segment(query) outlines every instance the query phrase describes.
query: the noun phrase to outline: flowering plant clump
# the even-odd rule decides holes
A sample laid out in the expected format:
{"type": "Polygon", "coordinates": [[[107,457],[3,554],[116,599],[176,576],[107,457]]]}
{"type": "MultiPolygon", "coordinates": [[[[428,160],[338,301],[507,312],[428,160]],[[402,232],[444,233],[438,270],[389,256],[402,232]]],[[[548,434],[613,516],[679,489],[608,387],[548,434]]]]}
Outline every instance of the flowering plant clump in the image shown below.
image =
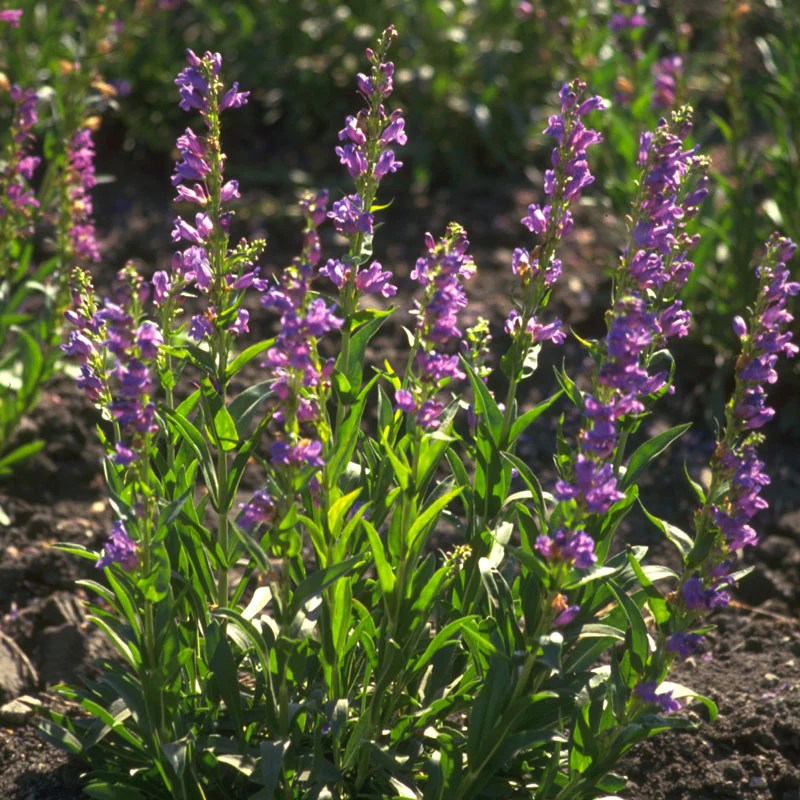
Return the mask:
{"type": "MultiPolygon", "coordinates": [[[[8,475],[15,464],[45,446],[43,441],[17,442],[14,434],[22,419],[36,407],[41,387],[59,367],[62,318],[69,299],[68,277],[73,266],[101,260],[94,224],[92,192],[96,184],[92,132],[100,118],[86,113],[98,104],[89,82],[97,76],[78,61],[62,61],[62,75],[51,76],[52,85],[35,89],[8,82],[5,72],[0,73],[0,95],[8,95],[12,108],[8,130],[0,134],[0,390],[0,475],[8,475]]],[[[10,9],[0,13],[0,35],[7,26],[18,28],[27,11],[10,9]]],[[[104,9],[97,19],[97,36],[108,21],[104,9]]],[[[10,48],[5,48],[0,66],[5,70],[10,48]]],[[[36,78],[45,65],[38,64],[36,78]]]]}
{"type": "Polygon", "coordinates": [[[647,514],[681,554],[679,570],[648,562],[645,547],[615,548],[615,532],[638,499],[638,483],[650,463],[689,428],[682,424],[645,439],[640,424],[672,384],[671,340],[687,334],[691,318],[678,297],[691,272],[696,237],[687,228],[706,194],[707,160],[687,145],[692,111],[683,107],[640,138],[637,190],[613,283],[604,337],[579,343],[593,365],[576,380],[557,369],[558,393],[524,409],[519,388],[535,374],[540,348],[562,346],[569,328],[546,309],[563,267],[559,252],[574,226],[573,208],[594,182],[590,160],[602,137],[590,126],[606,105],[578,79],[565,85],[545,132],[556,140],[539,204],[531,204],[520,224],[536,238],[510,258],[515,286],[504,328],[511,342],[499,361],[504,403],[491,390],[487,322],[464,328],[469,281],[478,269],[460,224],[426,235],[413,270],[414,300],[385,311],[361,302],[366,294],[399,297],[392,269],[372,258],[383,185],[402,165],[395,152],[407,139],[402,111],[390,107],[395,69],[387,54],[396,33],[390,27],[366,53],[369,69],[355,80],[364,107],[346,120],[333,149],[355,186],[337,199],[324,190],[304,197],[301,254],[284,269],[271,274],[257,263],[265,242],[229,241],[238,183],[225,176],[222,118],[248,101],[248,92],[224,85],[221,55],[192,53],[177,79],[181,108],[201,117],[202,133],[190,127],[180,137],[173,186],[193,215],[175,219],[173,263],[145,281],[131,266],[121,271],[113,294],[99,301],[84,270],[74,272],[67,351],[81,361],[79,383],[104,415],[105,476],[116,519],[101,553],[64,544],[104,572],[82,584],[94,593],[93,618],[120,653],[86,688],[60,687],[86,714],[74,718],[51,711],[42,729],[89,764],[88,792],[96,797],[259,798],[591,798],[616,793],[626,782],[613,768],[629,747],[663,730],[693,725],[683,710],[688,703],[715,704],[669,679],[670,666],[705,646],[703,611],[725,604],[737,579],[736,552],[757,539],[749,521],[765,504],[759,493],[768,480],[758,456],[759,430],[772,414],[765,394],[780,356],[795,356],[785,302],[800,289],[787,272],[794,245],[773,237],[758,269],[760,291],[749,318],[733,321],[743,347],[707,490],[694,484],[700,504],[690,532],[647,514]],[[555,481],[545,487],[516,446],[558,402],[572,405],[579,422],[572,435],[559,425],[555,481]],[[407,316],[408,352],[402,363],[365,364],[368,345],[391,314],[407,316]],[[254,306],[278,322],[275,337],[242,346],[254,306]],[[430,538],[446,524],[455,540],[451,552],[436,552],[430,538]],[[344,251],[323,253],[321,226],[335,229],[344,251]],[[245,367],[260,374],[256,382],[242,381],[245,367]]]}

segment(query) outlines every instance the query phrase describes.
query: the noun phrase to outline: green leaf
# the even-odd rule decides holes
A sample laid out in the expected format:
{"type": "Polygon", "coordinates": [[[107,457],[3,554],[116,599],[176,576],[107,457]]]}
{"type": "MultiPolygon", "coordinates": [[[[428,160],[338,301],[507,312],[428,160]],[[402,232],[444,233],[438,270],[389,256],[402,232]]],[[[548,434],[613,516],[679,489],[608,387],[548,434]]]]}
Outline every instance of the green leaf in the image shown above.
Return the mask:
{"type": "Polygon", "coordinates": [[[642,568],[641,564],[633,554],[631,550],[627,551],[628,560],[648,598],[648,604],[652,612],[657,623],[660,625],[668,621],[671,615],[665,599],[655,586],[642,568]]]}
{"type": "Polygon", "coordinates": [[[42,349],[32,336],[18,327],[14,332],[25,342],[25,352],[23,358],[22,386],[20,392],[20,398],[31,398],[35,396],[39,386],[45,375],[45,363],[42,349]]]}
{"type": "Polygon", "coordinates": [[[41,451],[45,444],[44,440],[35,440],[21,445],[15,448],[0,458],[0,475],[10,474],[13,470],[9,469],[14,465],[32,456],[41,451]]]}
{"type": "Polygon", "coordinates": [[[709,713],[711,723],[716,719],[718,712],[717,705],[709,698],[699,694],[687,686],[669,681],[665,681],[659,685],[659,692],[664,691],[670,691],[676,699],[687,698],[696,700],[706,707],[709,713]]]}
{"type": "Polygon", "coordinates": [[[474,395],[474,412],[477,417],[483,415],[488,430],[495,445],[499,448],[503,422],[503,414],[488,389],[469,363],[462,356],[461,363],[466,371],[472,386],[474,395]]]}
{"type": "Polygon", "coordinates": [[[514,443],[517,439],[537,418],[551,407],[564,393],[562,389],[518,417],[512,425],[508,437],[508,445],[514,443]]]}
{"type": "Polygon", "coordinates": [[[335,582],[360,566],[364,563],[364,557],[360,555],[318,570],[307,577],[297,586],[293,594],[290,611],[291,616],[296,615],[308,599],[323,592],[327,588],[335,582]]]}
{"type": "Polygon", "coordinates": [[[102,781],[93,780],[83,788],[83,792],[90,797],[96,800],[152,800],[152,796],[148,794],[143,794],[133,787],[127,786],[116,781],[109,783],[102,781]]]}
{"type": "Polygon", "coordinates": [[[666,537],[679,551],[685,563],[688,556],[694,545],[694,541],[689,534],[677,527],[649,513],[640,500],[639,503],[645,515],[666,537]]]}
{"type": "Polygon", "coordinates": [[[356,501],[361,492],[360,488],[338,498],[331,506],[328,512],[328,529],[331,535],[332,539],[336,540],[340,536],[344,520],[346,515],[356,501]]]}
{"type": "Polygon", "coordinates": [[[671,428],[656,435],[636,449],[629,460],[626,470],[619,483],[621,488],[624,489],[631,485],[653,460],[672,444],[676,440],[692,426],[690,422],[671,428]]]}
{"type": "Polygon", "coordinates": [[[358,443],[361,422],[369,392],[379,377],[375,376],[362,390],[350,408],[335,436],[335,447],[333,451],[328,457],[326,469],[329,485],[334,485],[341,476],[350,460],[358,443]]]}
{"type": "Polygon", "coordinates": [[[628,621],[629,625],[628,634],[630,641],[629,652],[632,664],[637,673],[644,674],[648,661],[649,650],[647,629],[640,608],[633,599],[615,585],[613,581],[609,581],[605,584],[617,600],[619,605],[628,621]]]}
{"type": "Polygon", "coordinates": [[[684,461],[684,473],[700,504],[705,505],[707,499],[703,487],[697,482],[692,479],[689,473],[686,461],[684,461]]]}
{"type": "Polygon", "coordinates": [[[239,438],[245,437],[254,416],[259,408],[271,395],[270,387],[272,381],[263,381],[244,389],[229,405],[228,410],[236,428],[239,438]]]}
{"type": "Polygon", "coordinates": [[[216,620],[211,620],[206,627],[205,636],[205,643],[208,654],[208,665],[214,674],[211,683],[225,702],[228,711],[231,715],[233,724],[240,730],[242,726],[242,713],[237,666],[224,627],[216,620]]]}
{"type": "Polygon", "coordinates": [[[441,511],[456,497],[463,491],[463,487],[458,487],[441,496],[429,504],[422,513],[417,516],[410,528],[407,535],[408,547],[409,551],[414,550],[425,534],[427,529],[435,520],[441,511]]]}
{"type": "Polygon", "coordinates": [[[214,430],[222,450],[229,451],[235,449],[239,441],[237,427],[232,416],[226,407],[222,405],[214,416],[214,430]]]}
{"type": "Polygon", "coordinates": [[[391,310],[379,312],[373,310],[369,313],[374,316],[358,328],[351,337],[347,363],[343,362],[344,354],[340,353],[336,366],[337,372],[344,378],[343,387],[340,392],[348,402],[352,402],[360,394],[367,346],[369,342],[392,312],[391,310]]]}
{"type": "Polygon", "coordinates": [[[527,463],[526,463],[513,453],[503,452],[502,457],[511,463],[517,470],[519,475],[522,479],[531,494],[531,499],[533,503],[535,511],[543,531],[546,526],[546,511],[543,492],[540,482],[527,463]]]}
{"type": "Polygon", "coordinates": [[[273,345],[275,341],[274,337],[256,343],[248,347],[233,360],[228,366],[226,370],[226,377],[229,379],[235,375],[242,367],[255,357],[273,345]]]}
{"type": "Polygon", "coordinates": [[[405,457],[402,462],[398,456],[399,450],[395,453],[395,447],[389,442],[390,428],[385,428],[381,435],[381,443],[383,447],[383,454],[386,456],[392,467],[399,486],[405,491],[408,489],[409,483],[411,476],[411,469],[405,461],[405,457]]]}
{"type": "Polygon", "coordinates": [[[563,391],[571,401],[577,408],[581,408],[583,404],[581,394],[574,381],[570,378],[563,368],[554,368],[554,374],[563,391]]]}
{"type": "Polygon", "coordinates": [[[183,439],[193,451],[199,462],[211,500],[212,507],[219,512],[219,487],[217,479],[215,463],[207,443],[198,429],[187,419],[171,409],[162,405],[160,411],[171,431],[177,435],[179,439],[183,439]]]}
{"type": "Polygon", "coordinates": [[[383,594],[388,597],[393,593],[395,587],[396,579],[394,572],[386,556],[386,552],[382,541],[377,531],[369,521],[365,519],[363,523],[366,530],[374,560],[376,569],[383,594]]]}
{"type": "Polygon", "coordinates": [[[504,736],[507,731],[497,731],[496,725],[505,708],[510,688],[513,684],[509,669],[509,665],[503,658],[493,657],[482,687],[475,700],[469,715],[467,748],[466,749],[469,763],[478,765],[482,763],[484,753],[488,746],[491,753],[498,736],[504,736]]]}

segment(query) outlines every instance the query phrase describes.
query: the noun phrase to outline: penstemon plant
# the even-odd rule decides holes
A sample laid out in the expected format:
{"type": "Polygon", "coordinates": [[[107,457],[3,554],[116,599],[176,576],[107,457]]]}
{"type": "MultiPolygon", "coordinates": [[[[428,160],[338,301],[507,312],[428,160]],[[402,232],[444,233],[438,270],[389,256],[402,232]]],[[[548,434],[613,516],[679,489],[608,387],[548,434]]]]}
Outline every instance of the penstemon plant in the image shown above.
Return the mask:
{"type": "MultiPolygon", "coordinates": [[[[9,128],[0,145],[0,388],[0,476],[12,473],[14,465],[44,447],[44,441],[18,442],[13,436],[23,417],[35,408],[42,386],[58,370],[63,312],[69,300],[68,278],[73,265],[101,260],[93,219],[92,191],[96,183],[92,132],[100,117],[86,114],[88,110],[100,110],[105,102],[96,97],[89,83],[100,78],[77,61],[64,61],[59,74],[50,76],[50,86],[37,90],[9,84],[4,73],[2,77],[13,107],[9,128]],[[51,252],[42,258],[42,241],[47,241],[51,252]],[[42,108],[49,108],[51,118],[39,119],[42,108]]],[[[18,28],[25,16],[22,10],[6,10],[0,21],[18,28]]],[[[101,13],[88,38],[91,44],[107,27],[108,21],[101,13]]]]}
{"type": "Polygon", "coordinates": [[[686,229],[705,196],[707,160],[683,143],[691,128],[691,110],[680,108],[639,141],[637,190],[613,283],[605,337],[579,342],[593,366],[576,381],[559,368],[557,394],[523,411],[520,388],[534,374],[541,347],[562,345],[568,332],[546,309],[563,267],[558,252],[574,227],[572,208],[592,182],[588,151],[603,139],[586,121],[605,107],[579,80],[566,84],[545,132],[557,140],[544,181],[545,203],[531,205],[521,223],[536,239],[512,254],[515,287],[505,327],[511,343],[499,362],[506,398],[494,398],[487,322],[463,329],[467,283],[477,270],[464,229],[452,222],[439,237],[428,234],[410,277],[418,287],[410,307],[376,311],[364,295],[397,296],[392,273],[372,258],[382,182],[402,165],[395,152],[407,139],[402,111],[390,108],[395,70],[387,55],[396,32],[390,27],[366,53],[370,69],[356,79],[363,108],[345,120],[336,153],[354,181],[354,191],[331,203],[326,190],[303,199],[303,250],[286,269],[268,275],[257,263],[265,242],[229,241],[237,181],[225,178],[221,117],[247,101],[247,92],[224,87],[220,54],[187,52],[188,65],[177,78],[183,110],[198,112],[204,129],[184,132],[172,185],[196,215],[175,221],[173,264],[146,281],[130,266],[121,271],[112,294],[99,301],[84,270],[74,272],[69,350],[81,357],[80,384],[104,416],[105,477],[116,521],[102,552],[63,545],[103,570],[104,579],[81,582],[93,595],[92,618],[119,651],[86,686],[58,689],[82,710],[73,716],[50,711],[41,728],[89,764],[87,794],[100,798],[254,798],[591,798],[615,794],[626,782],[613,768],[629,747],[666,729],[692,726],[683,704],[699,700],[714,717],[714,703],[668,680],[672,663],[704,647],[705,610],[724,605],[737,578],[736,553],[757,539],[749,519],[766,504],[758,495],[767,480],[757,454],[761,426],[771,417],[763,385],[774,381],[777,357],[794,355],[785,298],[799,290],[785,267],[795,247],[777,236],[770,240],[758,273],[761,289],[749,318],[733,322],[743,348],[707,490],[693,482],[700,504],[688,532],[646,513],[681,556],[678,571],[646,561],[646,548],[614,546],[615,532],[638,500],[638,485],[648,465],[689,427],[681,424],[642,442],[640,423],[672,384],[671,338],[686,335],[691,318],[678,297],[693,268],[689,255],[698,238],[686,229]],[[560,423],[555,459],[559,477],[549,491],[517,451],[518,440],[561,401],[575,407],[576,434],[560,423]],[[390,314],[404,315],[409,347],[403,363],[366,365],[367,347],[390,314]],[[276,336],[240,348],[249,320],[248,293],[277,319],[276,336]],[[329,219],[347,247],[323,260],[319,228],[329,219]],[[449,529],[453,549],[436,551],[433,536],[449,529]]]}

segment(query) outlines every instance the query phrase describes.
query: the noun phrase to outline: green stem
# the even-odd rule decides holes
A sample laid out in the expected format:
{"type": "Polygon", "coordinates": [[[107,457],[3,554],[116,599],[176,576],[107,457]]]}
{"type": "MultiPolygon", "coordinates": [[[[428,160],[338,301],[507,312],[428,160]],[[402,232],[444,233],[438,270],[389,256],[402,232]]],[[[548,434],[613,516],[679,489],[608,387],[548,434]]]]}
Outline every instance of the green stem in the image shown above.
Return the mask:
{"type": "Polygon", "coordinates": [[[496,724],[484,739],[487,744],[488,749],[477,766],[470,765],[466,775],[457,788],[451,800],[460,800],[472,797],[473,786],[479,779],[483,771],[494,755],[502,746],[513,730],[513,726],[519,716],[526,711],[526,704],[520,701],[529,690],[527,685],[530,680],[532,672],[537,660],[536,651],[528,653],[521,672],[505,710],[496,724]]]}

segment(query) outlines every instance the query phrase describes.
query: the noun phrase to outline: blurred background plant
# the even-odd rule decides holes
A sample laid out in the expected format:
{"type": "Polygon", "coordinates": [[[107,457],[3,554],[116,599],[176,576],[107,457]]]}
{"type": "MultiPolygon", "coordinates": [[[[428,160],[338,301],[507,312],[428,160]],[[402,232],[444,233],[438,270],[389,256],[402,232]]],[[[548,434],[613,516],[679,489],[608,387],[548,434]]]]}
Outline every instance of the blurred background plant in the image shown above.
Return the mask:
{"type": "Polygon", "coordinates": [[[4,47],[0,59],[0,113],[2,136],[0,155],[0,390],[0,475],[9,474],[14,464],[40,450],[44,442],[26,439],[19,425],[37,404],[42,386],[53,374],[59,363],[62,317],[68,298],[67,278],[74,265],[98,261],[100,257],[94,229],[92,191],[95,185],[93,132],[100,125],[100,114],[116,93],[97,71],[102,55],[113,48],[113,13],[105,6],[56,2],[23,7],[13,21],[3,24],[4,47]]]}

